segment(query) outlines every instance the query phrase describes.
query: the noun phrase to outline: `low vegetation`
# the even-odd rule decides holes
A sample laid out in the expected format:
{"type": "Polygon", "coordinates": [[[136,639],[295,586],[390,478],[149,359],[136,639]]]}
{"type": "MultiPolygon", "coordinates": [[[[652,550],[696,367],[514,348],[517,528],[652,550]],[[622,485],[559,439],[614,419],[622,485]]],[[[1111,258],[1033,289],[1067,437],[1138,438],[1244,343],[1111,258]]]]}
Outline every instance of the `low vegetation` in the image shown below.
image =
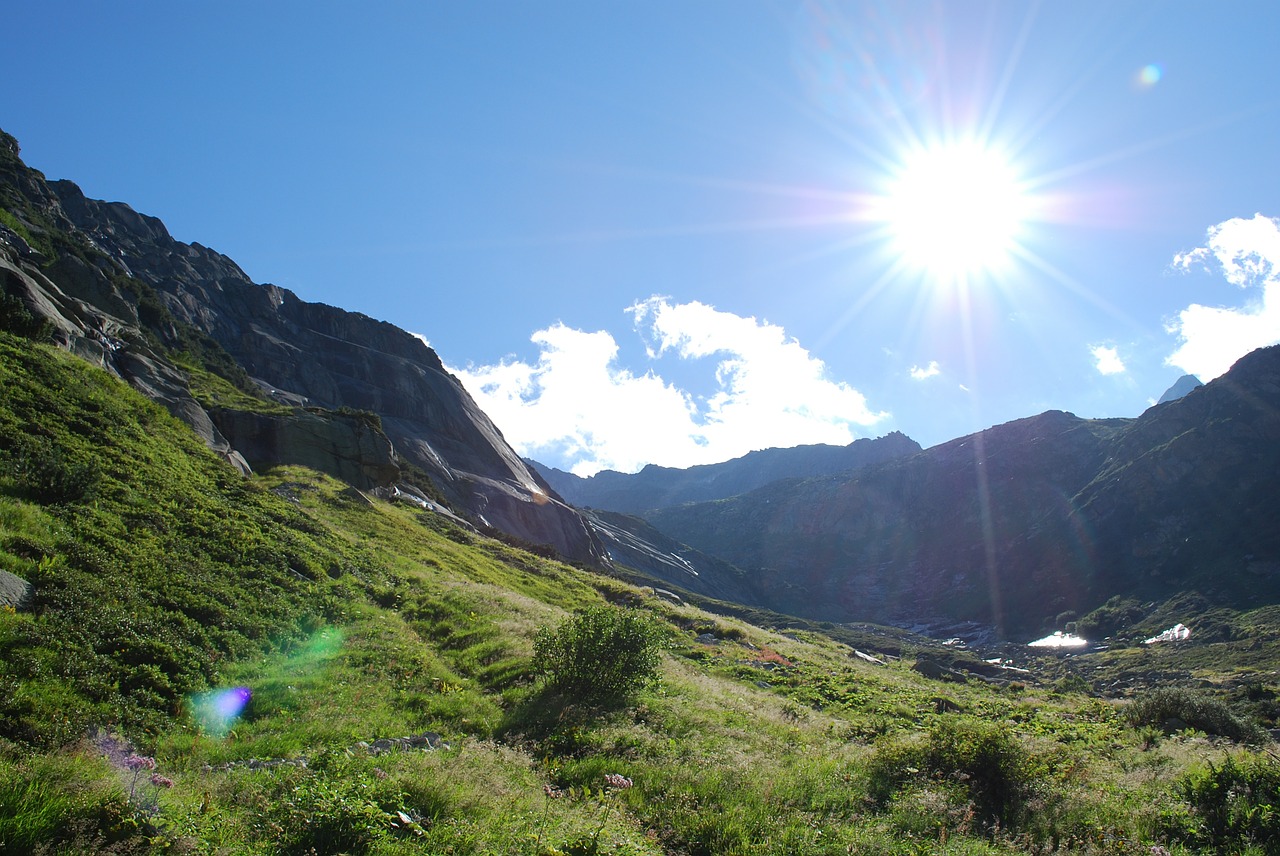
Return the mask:
{"type": "Polygon", "coordinates": [[[583,704],[609,704],[622,702],[640,690],[657,681],[661,662],[661,645],[664,634],[658,623],[644,612],[612,606],[596,606],[582,611],[553,630],[548,628],[540,630],[534,641],[535,662],[547,679],[550,688],[583,704]]]}
{"type": "MultiPolygon", "coordinates": [[[[901,633],[858,627],[855,653],[850,628],[810,626],[759,611],[709,612],[455,526],[439,514],[367,499],[315,471],[284,467],[246,480],[218,461],[177,421],[103,373],[44,346],[0,333],[0,570],[32,584],[30,599],[0,608],[0,853],[412,854],[923,854],[1280,852],[1280,766],[1264,740],[1275,714],[1275,618],[1264,611],[1238,617],[1220,641],[1167,652],[1124,646],[989,680],[935,682],[910,668],[926,654],[957,672],[981,664],[901,633]],[[1187,673],[1169,689],[1152,689],[1177,663],[1187,673]]],[[[1100,619],[1127,626],[1139,620],[1121,604],[1100,619]]],[[[231,388],[206,376],[209,395],[233,395],[231,388]]]]}

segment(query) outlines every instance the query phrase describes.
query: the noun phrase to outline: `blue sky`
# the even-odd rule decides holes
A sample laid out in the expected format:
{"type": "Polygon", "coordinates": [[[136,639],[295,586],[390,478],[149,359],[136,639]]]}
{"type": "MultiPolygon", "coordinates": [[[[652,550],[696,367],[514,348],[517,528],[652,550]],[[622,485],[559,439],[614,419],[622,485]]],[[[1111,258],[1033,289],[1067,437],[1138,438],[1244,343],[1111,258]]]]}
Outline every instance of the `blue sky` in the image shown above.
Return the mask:
{"type": "Polygon", "coordinates": [[[904,432],[926,446],[1051,408],[1093,417],[1136,415],[1186,371],[1209,379],[1250,348],[1280,340],[1280,230],[1280,50],[1280,3],[609,2],[339,3],[43,2],[7,8],[0,127],[17,137],[30,166],[162,219],[176,238],[224,251],[257,279],[421,333],[459,375],[521,453],[576,472],[718,461],[759,448],[904,432]],[[999,248],[963,270],[935,262],[930,247],[966,248],[994,240],[999,248]],[[902,202],[920,163],[934,163],[919,201],[902,202]],[[963,178],[950,200],[931,194],[963,178]],[[987,210],[1008,194],[1015,212],[987,210]],[[907,227],[936,219],[924,237],[907,227]],[[971,149],[986,160],[953,159],[971,149]]]}

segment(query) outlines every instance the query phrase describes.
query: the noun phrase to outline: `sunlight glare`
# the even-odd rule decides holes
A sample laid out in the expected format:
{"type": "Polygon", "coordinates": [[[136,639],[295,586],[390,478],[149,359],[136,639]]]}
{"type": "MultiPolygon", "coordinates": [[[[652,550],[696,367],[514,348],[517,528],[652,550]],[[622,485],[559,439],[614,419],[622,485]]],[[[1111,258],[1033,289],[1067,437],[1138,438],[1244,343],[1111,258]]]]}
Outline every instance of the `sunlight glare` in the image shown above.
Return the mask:
{"type": "Polygon", "coordinates": [[[999,271],[1007,264],[1015,248],[1027,215],[1027,195],[1007,157],[992,147],[973,142],[940,145],[913,151],[903,160],[882,201],[880,217],[885,223],[894,252],[910,266],[946,280],[999,271]]]}

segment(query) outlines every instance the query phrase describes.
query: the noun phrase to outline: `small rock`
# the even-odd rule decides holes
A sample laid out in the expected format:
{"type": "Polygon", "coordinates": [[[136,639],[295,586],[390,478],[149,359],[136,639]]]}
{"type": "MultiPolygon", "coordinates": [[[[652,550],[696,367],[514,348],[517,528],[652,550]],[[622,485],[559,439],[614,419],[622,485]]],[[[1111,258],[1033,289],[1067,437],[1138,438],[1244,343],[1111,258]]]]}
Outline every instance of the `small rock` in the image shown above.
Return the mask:
{"type": "Polygon", "coordinates": [[[9,606],[16,610],[23,608],[30,599],[33,587],[24,579],[6,571],[0,570],[0,607],[9,606]]]}

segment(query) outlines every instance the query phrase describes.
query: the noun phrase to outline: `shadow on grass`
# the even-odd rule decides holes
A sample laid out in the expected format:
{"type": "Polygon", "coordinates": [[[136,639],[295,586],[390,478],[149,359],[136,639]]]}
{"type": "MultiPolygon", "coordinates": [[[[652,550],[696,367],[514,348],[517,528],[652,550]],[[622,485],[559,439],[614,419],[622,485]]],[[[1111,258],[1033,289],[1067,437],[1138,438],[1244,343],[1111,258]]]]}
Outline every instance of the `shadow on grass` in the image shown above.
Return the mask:
{"type": "Polygon", "coordinates": [[[626,707],[628,702],[626,697],[584,700],[580,696],[566,693],[551,684],[532,689],[508,708],[496,730],[495,736],[500,740],[536,744],[543,753],[574,756],[586,747],[583,738],[593,724],[601,719],[626,707]]]}

